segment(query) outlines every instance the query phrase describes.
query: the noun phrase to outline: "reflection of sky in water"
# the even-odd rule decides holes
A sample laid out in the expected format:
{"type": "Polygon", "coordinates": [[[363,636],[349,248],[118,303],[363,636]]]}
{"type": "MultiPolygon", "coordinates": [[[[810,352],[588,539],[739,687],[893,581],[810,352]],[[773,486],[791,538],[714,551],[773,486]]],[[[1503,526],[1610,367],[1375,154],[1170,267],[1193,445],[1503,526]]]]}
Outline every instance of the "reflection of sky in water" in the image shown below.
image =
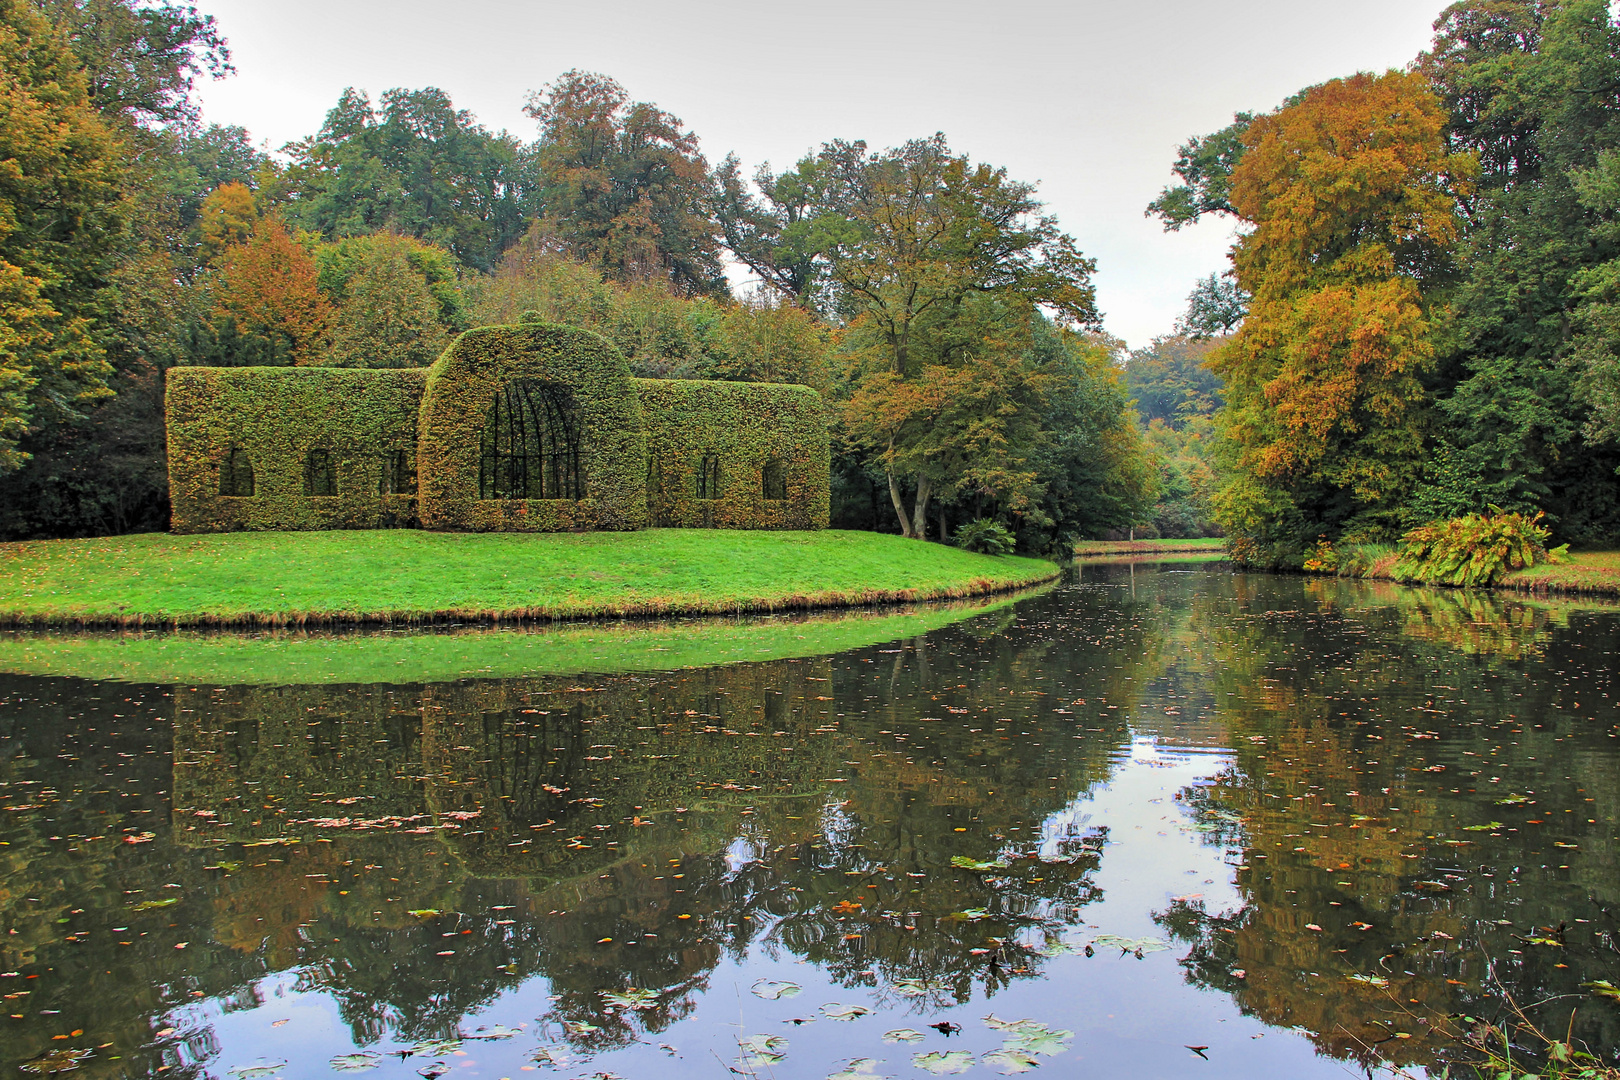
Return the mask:
{"type": "MultiPolygon", "coordinates": [[[[452,1077],[504,1077],[519,1073],[579,1077],[713,1076],[737,1059],[736,1040],[758,1033],[786,1037],[787,1057],[767,1074],[778,1077],[822,1077],[863,1056],[880,1062],[875,1075],[925,1075],[910,1064],[914,1053],[963,1048],[978,1057],[1001,1046],[1003,1037],[983,1024],[983,1017],[1032,1018],[1076,1033],[1067,1053],[1043,1061],[1045,1075],[1175,1077],[1197,1068],[1199,1076],[1339,1076],[1346,1066],[1320,1058],[1305,1037],[1241,1015],[1229,997],[1188,986],[1176,962],[1183,945],[1138,958],[1101,946],[1093,958],[1067,954],[1051,958],[1045,979],[1016,981],[989,998],[979,986],[970,1002],[950,1005],[899,997],[884,988],[843,988],[772,940],[768,929],[738,961],[728,957],[713,971],[693,1013],[661,1032],[645,1033],[636,1045],[592,1056],[568,1052],[571,1068],[536,1067],[527,1056],[536,1044],[563,1044],[558,1026],[536,1022],[551,1005],[549,982],[535,976],[463,1018],[463,1034],[498,1025],[523,1031],[512,1039],[465,1042],[460,1052],[433,1059],[386,1057],[368,1076],[409,1076],[433,1060],[444,1060],[452,1077]],[[767,1002],[749,992],[760,979],[791,981],[804,988],[796,997],[767,1002]],[[850,1022],[830,1021],[819,1012],[823,1004],[862,1005],[875,1011],[850,1022]],[[916,1044],[883,1042],[883,1032],[904,1027],[924,1031],[926,1039],[916,1044]],[[962,1033],[946,1037],[927,1027],[942,1020],[962,1025],[962,1033]],[[1184,1046],[1209,1046],[1210,1062],[1199,1062],[1184,1046]]],[[[1082,908],[1064,936],[1077,947],[1104,934],[1134,939],[1164,936],[1152,917],[1174,897],[1200,898],[1211,912],[1231,911],[1243,903],[1232,877],[1233,852],[1206,844],[1175,795],[1232,763],[1228,752],[1161,746],[1154,736],[1136,736],[1115,754],[1107,781],[1040,821],[1037,849],[1047,859],[1071,852],[1076,841],[1105,827],[1109,836],[1095,880],[1103,899],[1082,908]]],[[[280,1075],[315,1075],[309,1063],[355,1050],[330,994],[298,991],[299,977],[285,972],[257,984],[259,1004],[204,1001],[172,1014],[171,1023],[180,1030],[210,1030],[211,1072],[288,1060],[300,1063],[280,1075]]],[[[759,840],[738,836],[726,847],[725,864],[733,875],[763,856],[759,840]]],[[[822,832],[831,845],[849,836],[855,825],[836,801],[821,813],[822,832]]],[[[409,1044],[386,1041],[368,1049],[384,1052],[409,1044]]],[[[991,1075],[983,1063],[973,1073],[991,1075]]]]}

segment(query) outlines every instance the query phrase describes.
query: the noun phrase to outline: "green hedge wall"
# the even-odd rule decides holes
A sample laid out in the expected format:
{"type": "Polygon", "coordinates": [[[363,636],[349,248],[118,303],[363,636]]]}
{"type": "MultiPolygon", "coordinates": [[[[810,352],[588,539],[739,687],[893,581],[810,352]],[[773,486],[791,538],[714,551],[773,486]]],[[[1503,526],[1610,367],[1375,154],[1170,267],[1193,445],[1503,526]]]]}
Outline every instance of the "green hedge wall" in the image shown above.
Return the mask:
{"type": "Polygon", "coordinates": [[[421,522],[428,529],[468,531],[634,530],[647,525],[646,452],[642,412],[624,356],[603,337],[575,328],[528,322],[519,326],[485,327],[465,332],[429,371],[422,399],[418,443],[421,522]],[[479,499],[481,440],[496,392],[508,382],[520,379],[537,379],[560,384],[572,392],[583,426],[583,468],[587,493],[584,499],[479,499]]]}
{"type": "Polygon", "coordinates": [[[179,367],[167,372],[166,404],[172,532],[181,533],[248,530],[341,529],[414,526],[417,522],[415,495],[381,493],[387,456],[404,452],[407,475],[415,468],[418,410],[428,369],[370,370],[319,368],[219,368],[179,367]],[[221,496],[221,467],[233,448],[244,452],[253,469],[253,496],[221,496]],[[305,494],[310,451],[327,451],[335,474],[337,495],[315,496],[305,494]]]}
{"type": "Polygon", "coordinates": [[[636,379],[634,383],[646,422],[648,519],[653,526],[758,529],[821,529],[828,524],[830,492],[830,451],[828,427],[822,399],[812,388],[794,385],[733,382],[636,379]],[[784,499],[765,499],[767,471],[782,484],[784,499]],[[719,473],[718,491],[710,498],[698,498],[699,489],[711,482],[715,463],[719,473]]]}

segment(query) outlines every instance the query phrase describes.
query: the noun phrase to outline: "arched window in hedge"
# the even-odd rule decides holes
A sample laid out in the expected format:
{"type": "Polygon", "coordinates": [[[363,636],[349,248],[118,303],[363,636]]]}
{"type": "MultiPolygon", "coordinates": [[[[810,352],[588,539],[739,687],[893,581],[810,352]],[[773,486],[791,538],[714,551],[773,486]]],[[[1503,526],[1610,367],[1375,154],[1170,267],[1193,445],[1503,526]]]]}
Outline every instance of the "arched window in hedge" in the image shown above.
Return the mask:
{"type": "Polygon", "coordinates": [[[304,494],[311,497],[324,496],[333,496],[338,495],[336,473],[330,450],[318,448],[309,451],[306,457],[304,475],[304,494]]]}
{"type": "Polygon", "coordinates": [[[767,501],[783,501],[787,499],[786,473],[783,463],[777,459],[767,460],[762,469],[763,498],[767,501]]]}
{"type": "Polygon", "coordinates": [[[416,490],[416,478],[407,452],[403,450],[384,451],[381,462],[379,493],[383,495],[395,495],[414,494],[416,490]]]}
{"type": "Polygon", "coordinates": [[[720,467],[720,458],[716,455],[710,454],[705,456],[700,460],[696,478],[695,497],[700,500],[716,499],[720,497],[721,472],[720,467]]]}
{"type": "Polygon", "coordinates": [[[255,493],[255,476],[252,464],[245,450],[239,447],[233,447],[227,453],[220,464],[220,482],[219,495],[229,497],[252,497],[255,493]]]}
{"type": "Polygon", "coordinates": [[[585,480],[581,468],[581,420],[569,388],[555,383],[528,378],[507,382],[496,393],[482,437],[480,467],[480,499],[581,499],[585,493],[585,480]]]}

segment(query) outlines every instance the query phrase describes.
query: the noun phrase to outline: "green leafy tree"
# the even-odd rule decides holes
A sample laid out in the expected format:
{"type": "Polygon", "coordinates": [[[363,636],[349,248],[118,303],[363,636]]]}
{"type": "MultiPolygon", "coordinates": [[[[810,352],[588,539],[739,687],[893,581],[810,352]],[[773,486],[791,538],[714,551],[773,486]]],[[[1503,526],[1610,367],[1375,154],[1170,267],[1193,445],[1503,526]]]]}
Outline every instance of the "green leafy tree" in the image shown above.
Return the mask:
{"type": "Polygon", "coordinates": [[[1225,339],[1212,340],[1173,335],[1154,339],[1148,347],[1132,351],[1124,362],[1124,381],[1143,420],[1149,422],[1157,420],[1177,427],[1190,417],[1211,415],[1221,402],[1221,381],[1206,364],[1225,339]]]}
{"type": "Polygon", "coordinates": [[[317,135],[286,147],[294,160],[274,192],[274,200],[284,203],[289,222],[333,240],[387,230],[445,247],[466,265],[488,272],[504,251],[524,233],[527,182],[519,146],[509,134],[491,134],[439,89],[388,90],[375,110],[365,93],[347,89],[317,135]]]}
{"type": "Polygon", "coordinates": [[[87,405],[107,395],[111,368],[95,333],[124,220],[119,212],[120,147],[110,130],[90,104],[86,82],[64,36],[26,0],[0,0],[0,179],[0,328],[0,472],[15,470],[30,456],[19,444],[31,429],[78,419],[87,405]]]}
{"type": "Polygon", "coordinates": [[[1163,221],[1166,231],[1177,231],[1185,225],[1195,224],[1206,214],[1237,214],[1230,200],[1231,176],[1245,150],[1244,134],[1254,119],[1253,113],[1240,112],[1235,115],[1233,124],[1209,136],[1193,137],[1180,147],[1173,170],[1183,183],[1166,187],[1147,208],[1146,216],[1157,216],[1163,221]]]}
{"type": "Polygon", "coordinates": [[[538,177],[536,229],[555,250],[601,268],[609,277],[622,282],[666,279],[680,295],[727,295],[727,287],[719,255],[719,231],[710,213],[710,171],[695,137],[676,117],[647,102],[632,102],[621,85],[607,76],[573,70],[530,97],[525,111],[539,123],[540,136],[533,153],[538,177]]]}
{"type": "MultiPolygon", "coordinates": [[[[336,290],[337,308],[330,350],[309,362],[332,366],[388,368],[430,366],[449,342],[442,305],[428,276],[419,266],[445,262],[444,254],[407,238],[382,235],[348,242],[341,288],[336,290]]],[[[338,274],[327,272],[324,264],[317,276],[323,285],[338,274]]],[[[322,252],[317,258],[318,263],[335,262],[322,252]]]]}
{"type": "Polygon", "coordinates": [[[1175,324],[1175,334],[1194,339],[1208,339],[1225,337],[1235,331],[1247,313],[1250,298],[1231,276],[1212,274],[1200,280],[1188,298],[1188,308],[1175,324]]]}
{"type": "Polygon", "coordinates": [[[1481,166],[1477,194],[1467,202],[1467,235],[1458,255],[1462,276],[1454,291],[1455,344],[1444,353],[1437,394],[1452,468],[1450,500],[1468,511],[1544,509],[1563,538],[1592,540],[1620,533],[1620,495],[1612,476],[1620,454],[1592,444],[1583,434],[1603,385],[1600,351],[1609,287],[1603,267],[1620,255],[1620,234],[1604,224],[1612,210],[1598,169],[1600,153],[1620,147],[1620,114],[1600,89],[1620,84],[1620,30],[1602,0],[1463,0],[1442,12],[1432,49],[1418,62],[1450,113],[1448,137],[1455,148],[1476,154],[1481,166]]]}

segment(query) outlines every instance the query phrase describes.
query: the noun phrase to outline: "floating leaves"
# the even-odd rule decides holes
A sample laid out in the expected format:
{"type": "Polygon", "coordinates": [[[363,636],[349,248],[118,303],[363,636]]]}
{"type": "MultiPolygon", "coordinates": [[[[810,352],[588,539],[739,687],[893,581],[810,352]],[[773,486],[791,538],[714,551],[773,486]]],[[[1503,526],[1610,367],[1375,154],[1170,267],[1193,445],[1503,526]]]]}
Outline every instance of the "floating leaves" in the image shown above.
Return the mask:
{"type": "Polygon", "coordinates": [[[981,908],[969,908],[948,916],[948,919],[973,922],[987,919],[991,917],[987,909],[981,908]]]}
{"type": "Polygon", "coordinates": [[[947,1052],[933,1051],[914,1056],[912,1062],[915,1067],[936,1075],[947,1075],[964,1073],[973,1067],[975,1063],[973,1055],[965,1051],[955,1050],[947,1052]]]}
{"type": "Polygon", "coordinates": [[[408,914],[420,918],[432,918],[445,914],[440,909],[414,909],[408,910],[408,914]]]}
{"type": "Polygon", "coordinates": [[[513,1038],[522,1033],[520,1029],[513,1028],[500,1025],[493,1025],[486,1027],[480,1027],[475,1033],[464,1036],[468,1039],[481,1040],[501,1040],[513,1038]]]}
{"type": "Polygon", "coordinates": [[[563,1020],[563,1027],[568,1034],[580,1036],[587,1036],[599,1032],[602,1028],[587,1021],[577,1020],[563,1020]]]}
{"type": "Polygon", "coordinates": [[[333,1057],[330,1061],[331,1068],[339,1072],[362,1071],[378,1067],[381,1063],[381,1056],[372,1052],[359,1052],[333,1057]]]}
{"type": "Polygon", "coordinates": [[[452,1071],[450,1066],[443,1062],[434,1062],[418,1069],[417,1073],[428,1080],[436,1080],[452,1071]]]}
{"type": "Polygon", "coordinates": [[[1386,988],[1389,984],[1389,979],[1379,976],[1358,974],[1351,974],[1347,976],[1348,981],[1355,982],[1379,988],[1386,988]]]}
{"type": "Polygon", "coordinates": [[[846,1005],[838,1003],[829,1003],[821,1006],[820,1010],[825,1017],[837,1021],[852,1021],[871,1012],[869,1008],[858,1005],[846,1005]]]}
{"type": "Polygon", "coordinates": [[[1031,1019],[1012,1021],[1003,1020],[991,1014],[984,1018],[985,1024],[992,1029],[1006,1033],[1003,1051],[1054,1056],[1067,1050],[1067,1041],[1073,1037],[1073,1031],[1051,1029],[1048,1025],[1031,1019]]]}
{"type": "Polygon", "coordinates": [[[1504,828],[1504,823],[1497,821],[1492,821],[1487,823],[1471,825],[1463,827],[1464,831],[1489,831],[1504,828]]]}
{"type": "Polygon", "coordinates": [[[170,897],[162,899],[142,901],[131,906],[132,911],[144,911],[169,907],[180,903],[180,897],[170,897]]]}
{"type": "Polygon", "coordinates": [[[755,1034],[739,1040],[738,1045],[742,1053],[741,1064],[746,1068],[754,1068],[778,1064],[784,1059],[789,1044],[786,1038],[777,1035],[755,1034]]]}
{"type": "Polygon", "coordinates": [[[885,1043],[911,1043],[924,1041],[926,1037],[924,1033],[910,1028],[891,1029],[884,1033],[882,1038],[885,1043]]]}
{"type": "Polygon", "coordinates": [[[857,1058],[849,1061],[841,1071],[829,1075],[826,1080],[889,1080],[875,1075],[875,1071],[880,1062],[871,1058],[857,1058]]]}
{"type": "Polygon", "coordinates": [[[1616,1000],[1620,1000],[1620,989],[1608,980],[1594,980],[1581,983],[1581,987],[1589,990],[1595,996],[1605,997],[1616,1000]]]}
{"type": "Polygon", "coordinates": [[[604,991],[600,994],[606,1002],[617,1007],[633,1011],[647,1010],[657,1007],[659,992],[637,988],[631,988],[624,991],[604,991]]]}
{"type": "Polygon", "coordinates": [[[777,1000],[796,996],[803,991],[799,984],[788,981],[780,981],[765,979],[760,979],[753,984],[750,989],[754,995],[765,1000],[777,1000]]]}
{"type": "Polygon", "coordinates": [[[555,1067],[564,1067],[571,1063],[572,1057],[567,1048],[553,1045],[541,1045],[530,1051],[526,1057],[537,1064],[555,1067]]]}

